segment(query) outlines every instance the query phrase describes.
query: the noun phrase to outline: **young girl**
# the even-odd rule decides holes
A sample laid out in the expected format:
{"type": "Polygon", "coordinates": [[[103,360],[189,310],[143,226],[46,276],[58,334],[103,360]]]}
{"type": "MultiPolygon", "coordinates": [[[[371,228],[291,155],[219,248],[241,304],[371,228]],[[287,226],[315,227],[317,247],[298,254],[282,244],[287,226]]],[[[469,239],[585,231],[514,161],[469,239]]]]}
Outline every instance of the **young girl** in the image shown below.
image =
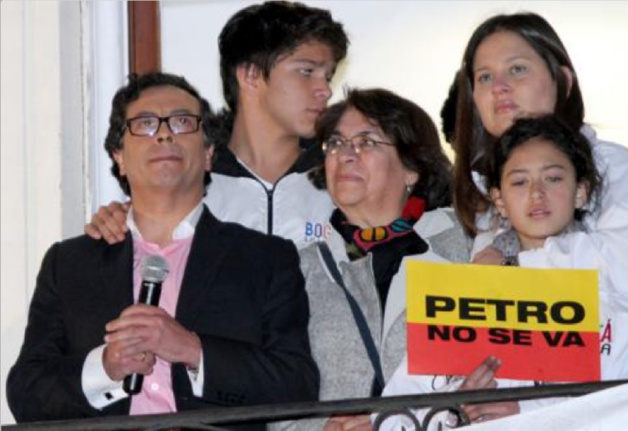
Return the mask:
{"type": "Polygon", "coordinates": [[[581,134],[575,133],[556,119],[550,116],[537,119],[518,120],[495,144],[487,156],[486,186],[495,210],[494,216],[500,216],[492,224],[500,234],[494,240],[492,246],[475,255],[474,263],[497,264],[518,264],[518,256],[521,251],[528,251],[543,248],[548,237],[559,237],[572,232],[585,232],[584,215],[596,209],[602,181],[595,164],[590,146],[581,134]],[[504,261],[493,261],[493,249],[499,249],[505,257],[504,261]],[[589,205],[584,209],[589,200],[589,205]]]}
{"type": "MultiPolygon", "coordinates": [[[[498,239],[508,252],[506,261],[490,247],[477,255],[474,262],[492,264],[516,264],[515,255],[527,249],[532,257],[536,251],[545,246],[547,238],[552,238],[556,247],[555,254],[562,257],[551,266],[599,270],[601,362],[603,380],[628,378],[628,249],[628,214],[614,214],[612,218],[597,221],[605,227],[597,232],[586,232],[583,221],[587,215],[583,209],[588,201],[593,200],[593,209],[602,186],[589,145],[585,137],[569,128],[552,116],[533,119],[520,119],[494,144],[487,156],[486,185],[492,199],[495,216],[501,217],[498,239]],[[585,253],[574,255],[561,250],[561,239],[568,233],[582,241],[596,241],[597,245],[585,253]]],[[[384,395],[437,392],[532,385],[533,382],[494,378],[500,366],[499,358],[490,357],[467,377],[407,375],[407,360],[401,364],[384,390],[384,395]]],[[[473,423],[495,419],[539,407],[555,400],[508,402],[464,406],[465,412],[473,423]]],[[[455,416],[443,414],[431,421],[429,429],[455,427],[455,416]]],[[[381,429],[401,429],[395,419],[389,419],[381,429]]],[[[525,266],[540,266],[530,259],[525,266]]],[[[426,412],[420,410],[417,415],[421,420],[426,412]]]]}

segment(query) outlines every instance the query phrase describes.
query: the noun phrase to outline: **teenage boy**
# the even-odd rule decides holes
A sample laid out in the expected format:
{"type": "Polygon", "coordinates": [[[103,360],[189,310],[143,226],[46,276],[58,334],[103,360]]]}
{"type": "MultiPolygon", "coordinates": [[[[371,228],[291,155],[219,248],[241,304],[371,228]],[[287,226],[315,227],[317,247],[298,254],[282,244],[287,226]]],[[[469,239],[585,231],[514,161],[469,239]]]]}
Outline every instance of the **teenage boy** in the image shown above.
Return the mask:
{"type": "MultiPolygon", "coordinates": [[[[316,189],[308,179],[308,172],[323,162],[319,143],[313,141],[315,123],[332,95],[330,83],[338,63],[346,56],[348,40],[341,24],[333,20],[328,11],[296,3],[280,1],[269,1],[242,9],[229,19],[219,37],[221,77],[227,108],[222,114],[224,132],[222,142],[217,145],[212,180],[214,184],[208,188],[205,203],[220,220],[236,222],[259,231],[290,239],[300,246],[322,238],[333,205],[326,191],[316,189]]],[[[102,235],[109,243],[123,239],[126,214],[118,203],[100,209],[86,229],[87,233],[97,238],[102,235]]]]}

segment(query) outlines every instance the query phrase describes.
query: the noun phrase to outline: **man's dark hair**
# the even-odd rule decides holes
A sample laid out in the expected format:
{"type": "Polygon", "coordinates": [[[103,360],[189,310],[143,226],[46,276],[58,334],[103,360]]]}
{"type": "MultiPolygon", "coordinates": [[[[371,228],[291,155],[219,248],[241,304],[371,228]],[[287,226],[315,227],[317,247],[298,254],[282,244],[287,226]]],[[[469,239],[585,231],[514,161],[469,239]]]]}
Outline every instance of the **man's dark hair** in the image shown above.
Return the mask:
{"type": "MultiPolygon", "coordinates": [[[[209,104],[184,77],[159,72],[141,75],[131,74],[128,78],[128,84],[120,88],[114,96],[112,103],[112,109],[109,120],[109,127],[104,146],[112,162],[111,172],[118,181],[124,193],[130,196],[131,192],[127,178],[121,175],[118,165],[113,157],[114,153],[123,148],[123,138],[126,128],[126,117],[128,105],[140,98],[142,92],[150,88],[170,86],[182,89],[198,100],[200,106],[201,126],[205,147],[209,147],[215,143],[215,138],[212,134],[213,126],[215,119],[209,104]]],[[[210,181],[209,173],[205,173],[204,186],[208,185],[210,181]]]]}
{"type": "Polygon", "coordinates": [[[347,54],[348,39],[341,24],[333,20],[329,11],[304,5],[298,2],[276,1],[267,2],[246,7],[232,16],[223,28],[219,37],[220,64],[224,98],[233,115],[237,113],[239,87],[236,75],[236,71],[239,66],[255,66],[261,71],[265,79],[269,78],[271,70],[280,57],[288,55],[304,43],[315,41],[327,45],[332,51],[336,63],[343,59],[347,54]]]}
{"type": "MultiPolygon", "coordinates": [[[[602,183],[602,178],[597,169],[591,147],[587,139],[579,132],[574,130],[556,116],[551,115],[538,118],[530,118],[518,119],[498,140],[494,142],[486,158],[487,173],[486,178],[487,189],[494,188],[501,189],[501,180],[504,166],[515,149],[534,139],[541,139],[550,143],[569,159],[574,168],[576,182],[586,181],[589,200],[588,209],[594,210],[599,202],[597,198],[600,194],[602,183]]],[[[575,218],[581,220],[585,213],[583,209],[576,209],[575,218]]]]}
{"type": "MultiPolygon", "coordinates": [[[[451,205],[451,163],[443,151],[435,124],[424,110],[414,103],[387,90],[375,88],[376,89],[354,89],[348,90],[344,100],[329,107],[317,122],[316,135],[319,142],[323,142],[336,133],[337,127],[344,113],[353,108],[379,127],[394,145],[404,167],[417,173],[419,178],[410,194],[426,198],[426,206],[428,210],[451,205]]],[[[320,188],[326,187],[324,166],[310,174],[314,184],[320,188]]]]}

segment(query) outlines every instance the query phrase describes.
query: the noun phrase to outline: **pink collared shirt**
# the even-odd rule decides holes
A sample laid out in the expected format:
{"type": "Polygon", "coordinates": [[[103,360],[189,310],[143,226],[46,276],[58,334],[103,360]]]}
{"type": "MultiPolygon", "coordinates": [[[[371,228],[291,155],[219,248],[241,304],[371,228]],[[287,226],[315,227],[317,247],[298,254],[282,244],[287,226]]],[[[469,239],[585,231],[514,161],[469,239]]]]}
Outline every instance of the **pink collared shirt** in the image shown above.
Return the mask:
{"type": "MultiPolygon", "coordinates": [[[[159,307],[174,317],[183,278],[189,254],[196,224],[204,207],[200,203],[177,227],[173,233],[173,241],[163,248],[144,240],[136,226],[131,213],[129,219],[129,227],[133,237],[134,256],[133,261],[133,279],[134,303],[138,300],[142,279],[141,274],[142,262],[147,256],[156,254],[165,258],[168,263],[169,272],[167,278],[163,281],[159,307]]],[[[144,380],[141,392],[131,398],[130,415],[164,413],[177,411],[172,388],[171,365],[160,358],[157,358],[152,374],[144,376],[144,380]]]]}
{"type": "MultiPolygon", "coordinates": [[[[148,242],[139,236],[134,236],[133,240],[134,250],[133,268],[134,288],[134,303],[138,300],[142,279],[141,274],[142,262],[148,255],[159,255],[165,258],[168,263],[169,273],[162,285],[162,290],[159,303],[159,307],[165,310],[169,315],[174,316],[184,273],[193,237],[175,240],[162,249],[156,244],[148,242]]],[[[176,406],[172,386],[170,363],[157,357],[152,374],[144,376],[144,380],[141,392],[132,397],[130,414],[134,415],[141,414],[152,414],[170,412],[176,412],[176,406]]]]}

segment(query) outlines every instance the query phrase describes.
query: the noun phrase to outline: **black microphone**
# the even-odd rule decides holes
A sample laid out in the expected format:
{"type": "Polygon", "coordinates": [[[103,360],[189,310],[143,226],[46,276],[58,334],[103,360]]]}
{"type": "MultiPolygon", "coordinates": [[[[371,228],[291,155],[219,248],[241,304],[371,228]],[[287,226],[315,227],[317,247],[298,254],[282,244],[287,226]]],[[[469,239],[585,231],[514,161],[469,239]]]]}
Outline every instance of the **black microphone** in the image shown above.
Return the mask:
{"type": "MultiPolygon", "coordinates": [[[[138,303],[154,306],[158,305],[161,292],[161,286],[168,273],[168,263],[162,256],[156,255],[150,255],[144,259],[141,273],[142,275],[142,283],[138,303]]],[[[123,384],[124,391],[130,395],[138,394],[141,391],[143,382],[143,374],[134,373],[125,377],[123,384]]]]}

